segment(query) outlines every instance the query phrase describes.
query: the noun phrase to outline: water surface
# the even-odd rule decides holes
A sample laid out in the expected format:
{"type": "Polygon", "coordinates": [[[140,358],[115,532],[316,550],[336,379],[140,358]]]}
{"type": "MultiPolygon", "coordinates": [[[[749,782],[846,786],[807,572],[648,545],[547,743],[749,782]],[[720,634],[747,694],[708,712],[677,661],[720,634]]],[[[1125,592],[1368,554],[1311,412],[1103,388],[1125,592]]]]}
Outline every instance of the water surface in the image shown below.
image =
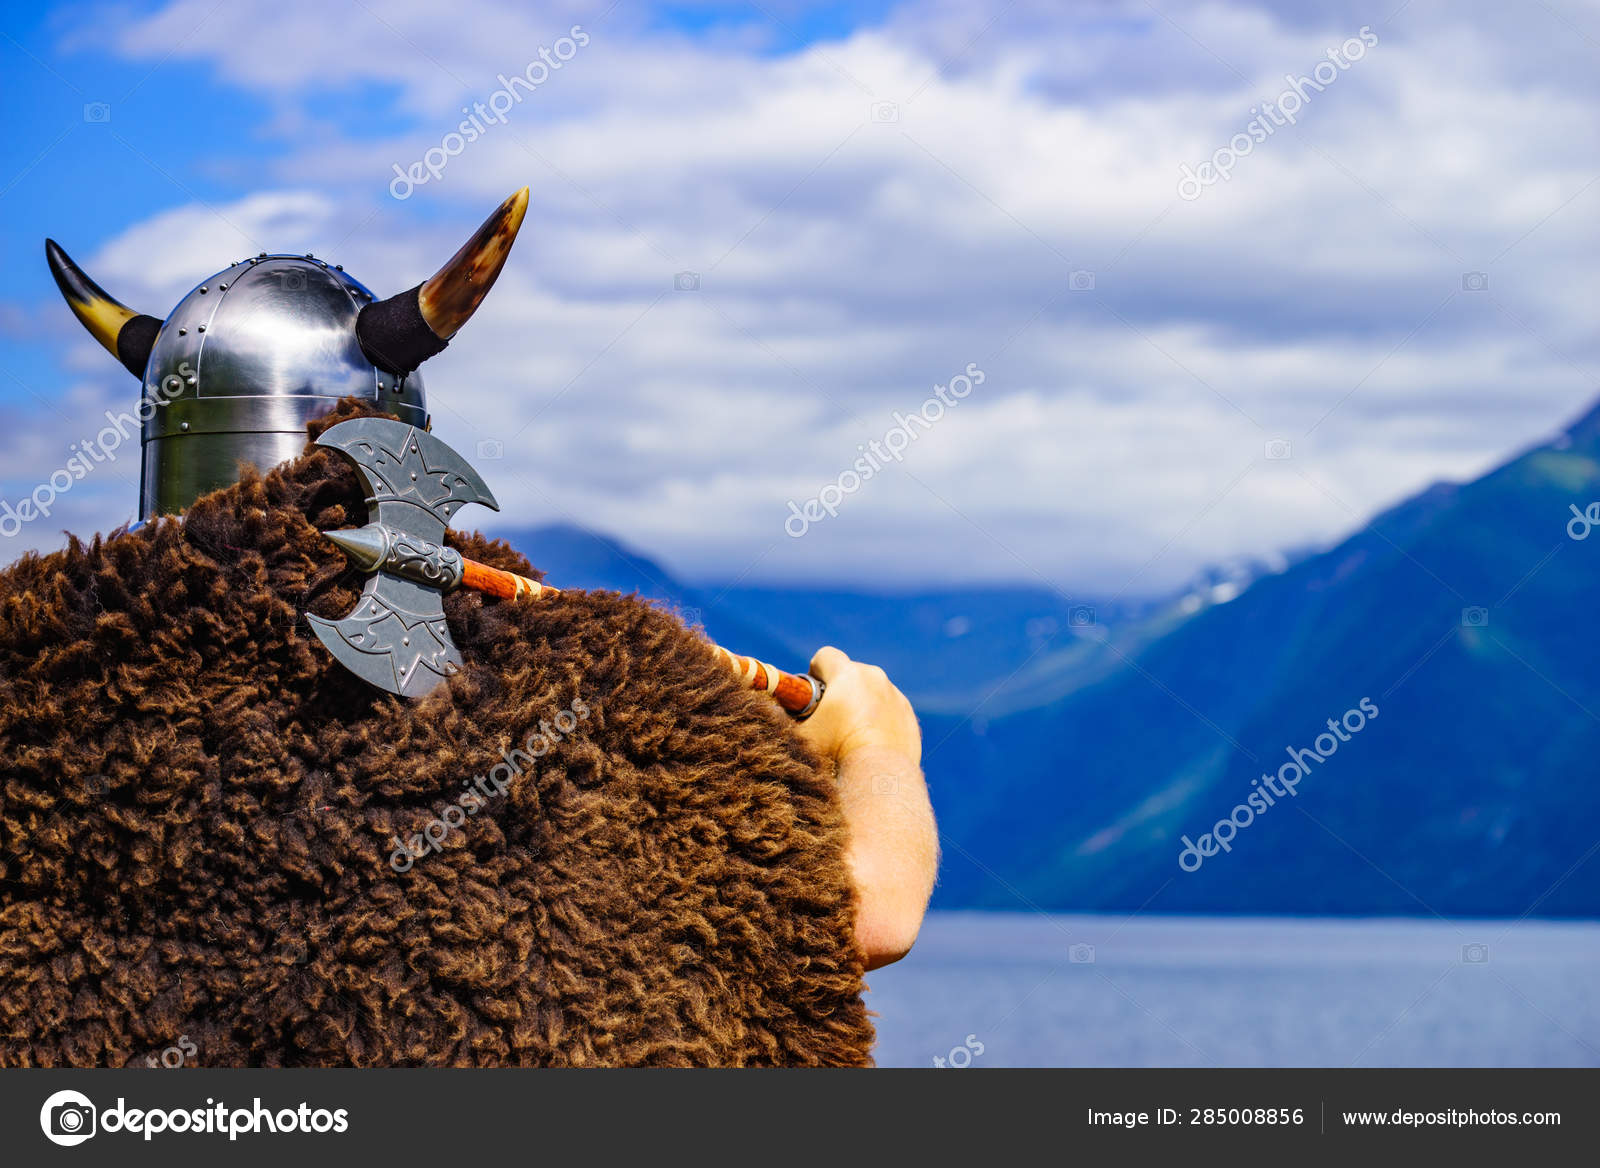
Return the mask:
{"type": "Polygon", "coordinates": [[[868,976],[879,1035],[876,1057],[883,1066],[932,1066],[936,1057],[959,1066],[1600,1066],[1600,923],[1079,916],[984,913],[933,913],[911,957],[868,976]]]}

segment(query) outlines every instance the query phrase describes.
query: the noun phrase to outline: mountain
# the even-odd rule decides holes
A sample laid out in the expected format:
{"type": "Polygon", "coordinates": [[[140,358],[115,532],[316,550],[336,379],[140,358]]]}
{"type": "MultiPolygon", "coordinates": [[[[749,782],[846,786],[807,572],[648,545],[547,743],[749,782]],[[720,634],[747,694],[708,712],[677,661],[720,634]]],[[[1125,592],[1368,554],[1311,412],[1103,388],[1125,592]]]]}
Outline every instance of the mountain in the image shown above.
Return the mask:
{"type": "Polygon", "coordinates": [[[655,561],[608,536],[569,524],[553,524],[524,529],[498,530],[492,533],[523,553],[535,567],[545,572],[548,582],[556,588],[599,589],[639,594],[679,614],[690,626],[701,626],[713,640],[736,652],[752,656],[782,668],[802,669],[808,660],[785,639],[734,610],[714,604],[708,596],[681,582],[655,561]]]}
{"type": "Polygon", "coordinates": [[[691,592],[658,563],[610,537],[571,524],[554,524],[493,533],[524,553],[536,567],[545,572],[550,583],[557,588],[603,589],[628,593],[637,592],[654,599],[677,604],[691,592]]]}
{"type": "Polygon", "coordinates": [[[1103,651],[1099,636],[1109,629],[1131,630],[1150,618],[1160,606],[1148,600],[1116,600],[1086,595],[1066,595],[1039,588],[1005,586],[934,589],[877,593],[835,589],[737,587],[707,590],[718,605],[772,629],[781,629],[802,661],[819,645],[836,644],[857,659],[883,666],[924,714],[969,710],[986,696],[1008,691],[1018,679],[1054,661],[1057,672],[1082,672],[1103,651]]]}
{"type": "MultiPolygon", "coordinates": [[[[561,524],[495,533],[527,555],[557,587],[606,589],[638,594],[666,605],[728,647],[789,669],[802,669],[816,648],[833,643],[859,659],[883,665],[923,712],[966,711],[979,701],[1023,686],[1021,681],[1044,673],[1055,679],[1080,676],[1107,654],[1098,634],[1113,628],[1139,638],[1171,618],[1175,602],[1062,595],[1045,589],[1014,586],[932,589],[897,592],[685,584],[651,558],[611,537],[571,525],[561,524]]],[[[1236,575],[1251,569],[1241,564],[1229,570],[1236,575]]]]}
{"type": "Polygon", "coordinates": [[[936,902],[949,906],[1176,912],[1594,916],[1600,909],[1600,675],[1594,614],[1600,591],[1600,540],[1574,540],[1567,522],[1600,496],[1599,408],[1556,439],[1465,485],[1438,484],[1383,514],[1339,546],[1258,580],[1230,602],[1210,606],[1129,654],[1119,668],[1063,696],[980,720],[937,714],[924,719],[927,769],[947,851],[936,902]],[[1324,761],[1302,753],[1307,772],[1290,795],[1276,771],[1366,701],[1378,714],[1353,714],[1324,761]],[[1268,772],[1283,794],[1258,812],[1246,800],[1268,772]],[[1214,855],[1184,855],[1180,866],[1184,835],[1214,855]],[[1241,803],[1240,826],[1214,830],[1241,803]],[[1227,851],[1201,841],[1231,832],[1227,851]]]}
{"type": "Polygon", "coordinates": [[[686,585],[649,559],[591,531],[551,526],[507,535],[559,586],[610,587],[660,598],[728,647],[797,669],[822,642],[883,665],[916,703],[945,854],[936,906],[1163,912],[1522,916],[1600,916],[1600,661],[1595,654],[1600,541],[1569,536],[1568,523],[1600,498],[1600,407],[1558,436],[1469,484],[1437,484],[1384,513],[1335,548],[1277,562],[1222,565],[1171,598],[1116,601],[1017,586],[896,592],[686,585]],[[1185,854],[1185,837],[1212,854],[1185,854]],[[1307,765],[1295,780],[1290,750],[1307,765]],[[1232,813],[1244,826],[1217,828],[1232,813]]]}

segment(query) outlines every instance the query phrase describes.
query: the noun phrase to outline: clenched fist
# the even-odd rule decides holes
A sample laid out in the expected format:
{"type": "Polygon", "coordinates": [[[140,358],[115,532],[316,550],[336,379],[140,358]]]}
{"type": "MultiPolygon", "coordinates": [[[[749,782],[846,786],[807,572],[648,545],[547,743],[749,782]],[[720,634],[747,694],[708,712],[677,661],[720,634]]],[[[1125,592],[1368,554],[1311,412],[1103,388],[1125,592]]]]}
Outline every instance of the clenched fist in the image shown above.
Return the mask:
{"type": "Polygon", "coordinates": [[[880,667],[854,662],[838,648],[826,647],[818,650],[811,662],[809,672],[827,684],[826,694],[814,713],[796,728],[824,756],[838,759],[866,747],[885,747],[903,755],[914,765],[921,765],[921,735],[912,706],[880,667]]]}

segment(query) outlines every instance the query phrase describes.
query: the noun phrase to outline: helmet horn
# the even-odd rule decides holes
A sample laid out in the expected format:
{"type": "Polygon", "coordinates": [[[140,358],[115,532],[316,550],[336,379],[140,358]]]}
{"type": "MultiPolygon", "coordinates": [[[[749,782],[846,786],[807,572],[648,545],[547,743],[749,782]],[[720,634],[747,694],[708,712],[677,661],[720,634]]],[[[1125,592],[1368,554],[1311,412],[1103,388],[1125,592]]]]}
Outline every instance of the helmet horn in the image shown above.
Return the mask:
{"type": "Polygon", "coordinates": [[[150,353],[162,324],[160,319],[136,313],[109,295],[80,269],[55,241],[46,239],[46,257],[54,280],[74,314],[94,338],[137,377],[143,378],[150,353]]]}
{"type": "Polygon", "coordinates": [[[505,200],[458,252],[439,271],[420,286],[363,307],[355,326],[363,352],[373,364],[394,375],[408,374],[428,358],[440,352],[476,310],[502,270],[524,218],[530,197],[527,186],[505,200]]]}

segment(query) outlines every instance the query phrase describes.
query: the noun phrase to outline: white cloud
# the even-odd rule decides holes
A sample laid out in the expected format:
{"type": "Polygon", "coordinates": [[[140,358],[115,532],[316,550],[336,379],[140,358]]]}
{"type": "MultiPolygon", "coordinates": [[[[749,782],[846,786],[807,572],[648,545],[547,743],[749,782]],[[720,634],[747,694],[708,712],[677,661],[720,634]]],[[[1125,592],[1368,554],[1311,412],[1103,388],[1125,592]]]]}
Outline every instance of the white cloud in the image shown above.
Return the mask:
{"type": "Polygon", "coordinates": [[[1287,5],[1137,4],[908,5],[878,28],[792,54],[759,53],[738,37],[693,42],[600,6],[336,5],[279,0],[223,6],[183,0],[120,28],[120,51],[152,62],[165,53],[263,97],[301,136],[273,163],[267,190],[213,209],[184,205],[128,229],[90,267],[166,301],[247,250],[316,250],[385,295],[430,272],[506,192],[530,181],[534,204],[509,270],[476,319],[427,371],[438,432],[467,451],[482,437],[508,439],[508,459],[489,468],[510,527],[560,516],[622,534],[690,575],[763,578],[1048,577],[1068,587],[1176,584],[1201,562],[1329,539],[1434,478],[1474,474],[1587,404],[1600,362],[1592,333],[1595,98],[1573,62],[1583,47],[1559,21],[1586,19],[1569,5],[1541,17],[1413,3],[1367,55],[1195,203],[1175,197],[1180,165],[1209,157],[1271,96],[1373,16],[1287,5]],[[782,535],[786,500],[834,478],[864,443],[970,360],[989,371],[988,382],[905,457],[801,541],[782,535]],[[394,163],[407,164],[573,23],[585,23],[593,42],[404,204],[384,194],[394,163]],[[376,84],[415,127],[376,132],[333,99],[376,84]],[[1262,460],[1265,439],[1293,439],[1289,466],[1262,460]],[[1462,291],[1467,270],[1490,272],[1488,293],[1462,291]],[[700,292],[673,292],[674,272],[699,272],[700,292]],[[1094,289],[1071,290],[1072,270],[1094,272],[1094,289]],[[895,121],[872,120],[878,101],[896,102],[895,121]]]}

